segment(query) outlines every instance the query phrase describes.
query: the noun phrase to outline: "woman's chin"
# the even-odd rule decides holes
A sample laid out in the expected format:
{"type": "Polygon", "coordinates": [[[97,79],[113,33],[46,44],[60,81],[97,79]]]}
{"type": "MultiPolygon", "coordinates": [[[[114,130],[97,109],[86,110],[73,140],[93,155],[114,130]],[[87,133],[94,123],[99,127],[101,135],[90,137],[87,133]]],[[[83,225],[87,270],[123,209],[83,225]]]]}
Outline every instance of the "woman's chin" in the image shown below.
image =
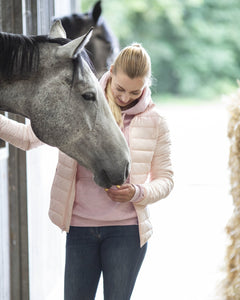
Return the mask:
{"type": "Polygon", "coordinates": [[[128,105],[128,103],[124,103],[124,102],[117,98],[117,104],[122,108],[123,108],[128,105]]]}

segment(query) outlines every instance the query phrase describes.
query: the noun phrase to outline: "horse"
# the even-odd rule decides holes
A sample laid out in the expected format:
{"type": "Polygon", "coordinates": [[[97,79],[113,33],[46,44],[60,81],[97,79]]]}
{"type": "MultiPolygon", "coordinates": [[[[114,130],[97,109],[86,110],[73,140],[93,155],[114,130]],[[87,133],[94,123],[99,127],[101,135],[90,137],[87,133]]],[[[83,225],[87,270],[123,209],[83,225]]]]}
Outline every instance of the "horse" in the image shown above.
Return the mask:
{"type": "Polygon", "coordinates": [[[65,16],[61,18],[57,18],[54,20],[60,20],[64,28],[69,39],[74,39],[82,35],[88,31],[93,25],[94,28],[93,35],[90,41],[86,47],[90,58],[96,71],[97,77],[100,78],[110,67],[119,51],[119,44],[117,39],[112,32],[104,19],[101,15],[102,11],[101,5],[101,1],[98,1],[89,12],[78,14],[72,14],[69,16],[65,16]]]}
{"type": "Polygon", "coordinates": [[[96,77],[89,66],[84,48],[90,38],[92,29],[83,36],[73,40],[66,39],[66,34],[60,22],[56,21],[52,26],[49,35],[27,36],[8,33],[0,33],[0,110],[15,113],[30,119],[33,132],[43,142],[57,148],[76,160],[81,165],[92,171],[96,183],[101,187],[108,188],[113,185],[120,185],[125,181],[128,175],[130,158],[127,143],[112,114],[101,87],[96,77]]]}

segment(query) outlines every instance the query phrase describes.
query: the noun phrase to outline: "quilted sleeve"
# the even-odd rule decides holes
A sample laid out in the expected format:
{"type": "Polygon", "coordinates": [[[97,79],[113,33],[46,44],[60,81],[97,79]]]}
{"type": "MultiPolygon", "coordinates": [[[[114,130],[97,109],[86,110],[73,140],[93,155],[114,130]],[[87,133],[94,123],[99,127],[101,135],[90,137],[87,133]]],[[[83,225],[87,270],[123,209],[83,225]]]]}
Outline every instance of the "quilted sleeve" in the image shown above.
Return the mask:
{"type": "Polygon", "coordinates": [[[142,186],[144,189],[144,196],[142,200],[136,203],[139,205],[146,205],[155,202],[168,196],[172,189],[174,184],[173,181],[173,173],[170,155],[170,149],[171,145],[168,126],[164,118],[160,118],[157,128],[158,132],[156,145],[151,164],[150,174],[148,183],[142,184],[142,186]]]}
{"type": "Polygon", "coordinates": [[[43,142],[42,142],[37,138],[33,132],[30,124],[28,125],[17,122],[6,117],[0,114],[0,138],[16,147],[26,151],[44,144],[43,142]]]}

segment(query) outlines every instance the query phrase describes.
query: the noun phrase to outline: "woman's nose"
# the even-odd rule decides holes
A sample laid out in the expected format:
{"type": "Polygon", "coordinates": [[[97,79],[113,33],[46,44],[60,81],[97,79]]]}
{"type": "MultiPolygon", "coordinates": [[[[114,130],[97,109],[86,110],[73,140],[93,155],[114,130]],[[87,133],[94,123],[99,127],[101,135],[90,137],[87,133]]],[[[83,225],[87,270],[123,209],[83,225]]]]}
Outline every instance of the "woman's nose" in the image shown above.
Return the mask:
{"type": "Polygon", "coordinates": [[[122,101],[126,103],[128,102],[130,98],[128,94],[126,93],[125,92],[122,96],[122,101]]]}

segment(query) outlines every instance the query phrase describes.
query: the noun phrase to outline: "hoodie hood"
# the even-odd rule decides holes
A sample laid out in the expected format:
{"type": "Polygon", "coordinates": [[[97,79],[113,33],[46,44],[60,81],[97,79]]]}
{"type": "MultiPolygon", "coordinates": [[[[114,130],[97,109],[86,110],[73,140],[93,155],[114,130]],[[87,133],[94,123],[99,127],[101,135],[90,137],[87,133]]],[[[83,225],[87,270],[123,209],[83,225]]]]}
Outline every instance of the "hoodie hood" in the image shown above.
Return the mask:
{"type": "MultiPolygon", "coordinates": [[[[150,104],[152,103],[151,96],[151,91],[149,87],[145,87],[142,94],[139,99],[136,105],[126,110],[125,110],[121,112],[125,115],[135,115],[144,112],[149,105],[150,104]]],[[[111,76],[110,73],[110,71],[109,71],[105,73],[100,80],[100,84],[102,87],[104,91],[105,91],[107,84],[107,83],[111,76]]]]}

